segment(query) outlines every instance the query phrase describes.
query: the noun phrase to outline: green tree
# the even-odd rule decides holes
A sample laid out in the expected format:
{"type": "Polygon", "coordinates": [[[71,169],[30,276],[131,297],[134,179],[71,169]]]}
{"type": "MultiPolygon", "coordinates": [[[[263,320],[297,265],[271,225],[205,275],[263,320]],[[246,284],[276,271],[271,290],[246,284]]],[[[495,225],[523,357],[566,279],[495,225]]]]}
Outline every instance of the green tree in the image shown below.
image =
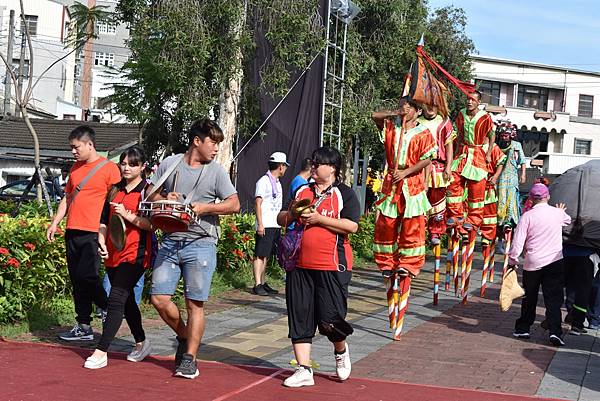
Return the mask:
{"type": "Polygon", "coordinates": [[[360,134],[361,145],[374,159],[374,165],[381,165],[384,159],[378,132],[370,117],[372,110],[395,108],[403,90],[404,78],[416,56],[415,49],[420,37],[424,34],[426,51],[448,71],[459,79],[468,80],[471,76],[471,64],[469,56],[474,50],[474,44],[465,33],[466,18],[463,10],[452,7],[446,7],[432,11],[428,9],[425,2],[417,0],[364,0],[360,3],[362,11],[350,27],[349,32],[347,78],[344,107],[343,128],[346,149],[351,149],[353,137],[360,134]]]}
{"type": "Polygon", "coordinates": [[[231,161],[232,143],[237,131],[239,115],[252,109],[250,103],[257,88],[251,88],[248,67],[254,56],[256,37],[264,36],[273,50],[271,57],[261,70],[262,83],[260,90],[275,95],[284,92],[292,73],[297,69],[304,68],[323,45],[321,27],[316,22],[318,0],[208,0],[171,0],[167,1],[121,0],[118,8],[119,18],[130,26],[130,38],[128,43],[133,55],[124,66],[122,73],[127,84],[116,85],[112,98],[118,112],[125,114],[129,119],[145,124],[144,145],[153,156],[163,151],[178,151],[186,143],[182,133],[191,121],[199,117],[213,114],[225,132],[226,139],[219,161],[228,169],[231,161]],[[247,92],[243,97],[242,90],[247,92]]]}

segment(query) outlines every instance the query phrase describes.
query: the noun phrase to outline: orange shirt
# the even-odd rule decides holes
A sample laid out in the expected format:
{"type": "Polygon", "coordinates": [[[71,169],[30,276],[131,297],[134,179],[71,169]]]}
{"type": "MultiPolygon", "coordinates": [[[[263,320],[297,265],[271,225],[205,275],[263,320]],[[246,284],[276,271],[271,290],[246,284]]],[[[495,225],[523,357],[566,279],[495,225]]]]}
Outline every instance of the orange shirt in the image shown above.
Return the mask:
{"type": "MultiPolygon", "coordinates": [[[[91,177],[76,196],[74,200],[70,205],[67,212],[67,229],[79,230],[93,232],[99,232],[100,218],[106,198],[108,192],[113,185],[118,183],[121,179],[120,171],[117,165],[112,162],[108,162],[91,177]]],[[[106,158],[102,157],[92,163],[76,162],[71,169],[68,181],[65,190],[68,199],[78,185],[94,167],[106,158]]]]}

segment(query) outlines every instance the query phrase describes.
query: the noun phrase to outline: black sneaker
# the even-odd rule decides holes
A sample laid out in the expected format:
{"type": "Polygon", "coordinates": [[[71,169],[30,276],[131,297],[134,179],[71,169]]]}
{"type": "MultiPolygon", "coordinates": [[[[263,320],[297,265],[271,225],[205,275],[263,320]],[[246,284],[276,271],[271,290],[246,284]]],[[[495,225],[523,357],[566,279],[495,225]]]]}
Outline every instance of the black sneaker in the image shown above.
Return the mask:
{"type": "Polygon", "coordinates": [[[521,339],[530,339],[530,333],[528,332],[522,332],[517,331],[513,332],[513,337],[521,339]]]}
{"type": "Polygon", "coordinates": [[[565,343],[560,336],[556,335],[550,335],[549,339],[550,343],[556,346],[564,346],[565,344],[565,343]]]}
{"type": "Polygon", "coordinates": [[[274,289],[268,285],[269,284],[265,282],[263,285],[264,290],[269,294],[275,295],[280,293],[279,292],[279,291],[274,289]]]}
{"type": "Polygon", "coordinates": [[[255,295],[264,296],[268,296],[269,294],[266,290],[262,284],[259,284],[254,287],[253,288],[253,292],[255,295]]]}
{"type": "Polygon", "coordinates": [[[177,368],[174,374],[175,376],[180,377],[191,379],[195,378],[199,375],[199,371],[197,367],[196,362],[191,354],[185,353],[182,357],[181,362],[177,368]]]}
{"type": "Polygon", "coordinates": [[[90,325],[84,325],[88,327],[86,328],[77,322],[69,332],[59,333],[58,338],[65,341],[90,341],[94,339],[94,335],[93,330],[90,325]]]}
{"type": "Polygon", "coordinates": [[[587,330],[583,328],[571,327],[569,334],[577,336],[588,333],[587,332],[587,330]]]}
{"type": "Polygon", "coordinates": [[[187,339],[182,339],[178,337],[176,337],[178,344],[175,356],[175,370],[178,370],[177,369],[181,363],[183,355],[187,352],[187,339]]]}

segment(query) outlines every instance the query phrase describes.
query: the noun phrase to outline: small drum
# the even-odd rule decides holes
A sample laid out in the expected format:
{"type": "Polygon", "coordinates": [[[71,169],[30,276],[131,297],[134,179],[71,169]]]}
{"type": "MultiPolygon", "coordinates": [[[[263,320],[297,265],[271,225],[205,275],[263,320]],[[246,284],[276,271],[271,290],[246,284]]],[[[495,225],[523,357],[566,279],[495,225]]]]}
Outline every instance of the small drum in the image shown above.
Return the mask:
{"type": "Polygon", "coordinates": [[[196,222],[196,217],[190,205],[181,203],[176,201],[166,200],[161,200],[154,202],[141,202],[139,210],[147,216],[148,216],[153,226],[165,232],[170,233],[174,232],[187,231],[191,222],[196,222]]]}

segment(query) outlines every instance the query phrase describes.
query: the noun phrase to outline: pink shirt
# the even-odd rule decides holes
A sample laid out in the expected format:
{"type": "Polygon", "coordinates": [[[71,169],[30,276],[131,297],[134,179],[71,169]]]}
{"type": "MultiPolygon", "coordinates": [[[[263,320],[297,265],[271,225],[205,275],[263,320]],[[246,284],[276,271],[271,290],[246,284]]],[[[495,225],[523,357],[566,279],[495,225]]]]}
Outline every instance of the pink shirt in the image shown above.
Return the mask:
{"type": "Polygon", "coordinates": [[[522,215],[515,230],[513,238],[513,242],[509,252],[510,263],[516,265],[519,257],[524,250],[525,254],[524,270],[531,271],[539,270],[545,266],[563,258],[562,250],[563,246],[562,241],[562,227],[571,223],[571,218],[566,214],[564,210],[551,206],[546,203],[539,203],[522,215]]]}

